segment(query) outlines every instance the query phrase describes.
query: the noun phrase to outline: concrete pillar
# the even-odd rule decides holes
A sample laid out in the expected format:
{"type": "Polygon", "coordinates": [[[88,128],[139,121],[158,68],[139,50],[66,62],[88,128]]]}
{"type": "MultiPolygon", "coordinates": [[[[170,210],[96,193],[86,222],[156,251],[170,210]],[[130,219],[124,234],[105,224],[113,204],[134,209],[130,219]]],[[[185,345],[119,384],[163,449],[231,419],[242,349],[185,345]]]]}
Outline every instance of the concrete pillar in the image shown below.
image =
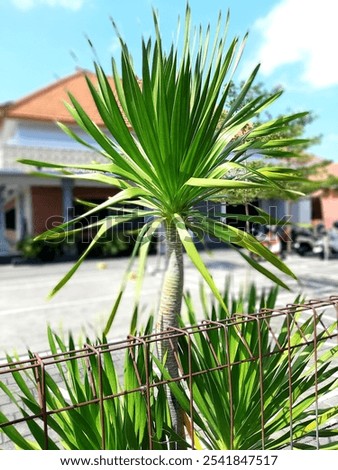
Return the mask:
{"type": "MultiPolygon", "coordinates": [[[[62,210],[63,222],[68,222],[74,218],[73,194],[74,182],[70,179],[65,178],[61,180],[62,196],[62,210]]],[[[70,256],[72,257],[76,255],[77,251],[75,240],[75,234],[66,236],[67,243],[63,248],[65,256],[70,256]]],[[[69,230],[72,226],[68,226],[69,230]]]]}
{"type": "Polygon", "coordinates": [[[33,234],[33,217],[32,196],[32,191],[30,186],[23,190],[23,201],[25,218],[26,226],[26,235],[30,235],[33,234]]]}
{"type": "Polygon", "coordinates": [[[65,178],[61,180],[62,190],[62,200],[63,214],[64,222],[66,222],[72,219],[73,217],[73,192],[74,184],[73,180],[65,178]]]}
{"type": "Polygon", "coordinates": [[[20,241],[26,237],[27,233],[27,220],[25,214],[25,199],[24,195],[25,194],[20,191],[16,198],[16,241],[20,241]]]}
{"type": "Polygon", "coordinates": [[[6,187],[4,185],[0,185],[0,256],[2,255],[6,255],[10,253],[10,248],[9,244],[6,239],[5,234],[6,236],[5,230],[6,232],[5,211],[5,191],[6,187]]]}

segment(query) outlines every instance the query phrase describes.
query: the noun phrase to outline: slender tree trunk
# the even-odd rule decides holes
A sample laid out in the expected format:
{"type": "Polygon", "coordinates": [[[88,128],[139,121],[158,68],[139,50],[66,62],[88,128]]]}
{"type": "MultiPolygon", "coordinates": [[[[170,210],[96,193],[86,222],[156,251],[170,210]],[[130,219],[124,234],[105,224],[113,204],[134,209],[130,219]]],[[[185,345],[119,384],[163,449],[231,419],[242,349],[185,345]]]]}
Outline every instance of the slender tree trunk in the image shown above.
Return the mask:
{"type": "MultiPolygon", "coordinates": [[[[157,331],[165,331],[168,327],[178,327],[178,317],[181,311],[182,298],[183,294],[183,259],[182,244],[179,238],[175,224],[169,222],[165,228],[166,237],[167,261],[162,288],[159,309],[159,319],[157,327],[157,331]]],[[[163,341],[159,346],[159,356],[162,361],[166,352],[167,354],[166,367],[170,374],[173,378],[178,376],[178,368],[174,353],[177,349],[177,340],[173,339],[171,343],[168,341],[163,341]]],[[[174,431],[184,439],[184,434],[183,413],[175,398],[171,393],[168,386],[167,395],[172,423],[174,431]]]]}
{"type": "MultiPolygon", "coordinates": [[[[249,206],[247,202],[245,202],[245,214],[248,218],[250,214],[249,213],[249,206]]],[[[250,223],[248,219],[246,221],[246,232],[249,233],[250,233],[250,223]]]]}

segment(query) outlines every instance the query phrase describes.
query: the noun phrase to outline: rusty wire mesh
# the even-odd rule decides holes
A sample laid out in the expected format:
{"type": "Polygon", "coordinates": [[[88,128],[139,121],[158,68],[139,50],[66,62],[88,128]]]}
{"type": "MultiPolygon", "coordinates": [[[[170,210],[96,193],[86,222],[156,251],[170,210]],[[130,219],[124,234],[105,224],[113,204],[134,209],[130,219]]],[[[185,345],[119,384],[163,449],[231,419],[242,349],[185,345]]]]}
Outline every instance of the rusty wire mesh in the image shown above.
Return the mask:
{"type": "MultiPolygon", "coordinates": [[[[318,358],[318,347],[330,348],[333,344],[338,345],[338,295],[330,298],[310,301],[304,304],[291,304],[279,309],[265,309],[253,314],[236,314],[226,320],[205,320],[198,324],[181,328],[171,328],[165,331],[141,336],[129,336],[124,340],[111,343],[94,345],[85,343],[83,348],[42,355],[35,353],[25,359],[0,365],[0,382],[7,384],[14,394],[17,381],[12,378],[21,375],[39,403],[39,409],[35,414],[26,409],[23,416],[13,415],[8,421],[0,423],[0,431],[9,426],[19,427],[33,420],[42,426],[44,438],[44,448],[48,450],[48,438],[53,433],[49,425],[49,417],[81,407],[96,406],[99,410],[101,433],[101,449],[106,449],[105,403],[132,394],[140,394],[145,401],[147,412],[147,429],[149,440],[149,448],[153,449],[154,437],[154,425],[150,403],[155,390],[174,382],[183,383],[190,403],[189,410],[186,414],[186,425],[190,439],[191,447],[195,449],[194,389],[193,385],[196,377],[218,371],[225,370],[228,376],[230,425],[229,431],[231,449],[235,438],[234,417],[236,410],[233,405],[232,386],[232,371],[235,366],[251,362],[257,364],[258,372],[257,385],[260,397],[260,426],[262,449],[265,441],[265,406],[264,359],[276,355],[286,354],[288,358],[288,381],[290,417],[290,445],[292,449],[292,437],[293,385],[291,351],[306,346],[311,346],[315,380],[313,386],[313,392],[316,396],[314,414],[318,409],[318,378],[316,374],[319,369],[318,358]],[[60,407],[51,408],[47,406],[46,395],[46,374],[52,375],[60,374],[60,369],[68,362],[86,364],[80,372],[87,375],[92,391],[92,398],[60,407]],[[103,383],[104,356],[108,355],[119,365],[117,369],[119,374],[123,375],[121,356],[127,354],[132,362],[138,386],[121,388],[116,394],[105,394],[103,383]],[[179,374],[174,378],[164,378],[163,374],[152,374],[150,369],[155,367],[152,358],[158,344],[164,342],[171,344],[185,340],[185,367],[178,351],[176,358],[179,374]],[[213,367],[196,370],[191,361],[197,338],[202,336],[209,347],[209,353],[214,359],[213,367]],[[210,339],[214,331],[224,334],[224,360],[221,362],[210,339]],[[242,333],[242,326],[250,324],[256,325],[258,342],[254,350],[247,339],[242,333]],[[232,361],[229,346],[229,338],[231,334],[235,335],[242,351],[240,360],[232,361]],[[301,326],[305,321],[311,321],[313,325],[313,335],[304,334],[301,326]],[[263,332],[268,333],[270,346],[268,350],[262,350],[261,340],[263,332]],[[286,335],[282,343],[276,333],[282,323],[286,326],[286,335]],[[291,327],[298,335],[297,345],[291,343],[291,327]],[[143,356],[142,371],[139,369],[137,357],[143,356]],[[92,372],[93,359],[97,367],[97,375],[92,372]],[[331,316],[325,315],[328,310],[331,316]]],[[[320,440],[318,434],[319,422],[315,434],[316,447],[320,449],[320,440]]],[[[333,394],[334,405],[338,407],[338,396],[333,394]]],[[[0,411],[4,408],[0,398],[0,411]]]]}

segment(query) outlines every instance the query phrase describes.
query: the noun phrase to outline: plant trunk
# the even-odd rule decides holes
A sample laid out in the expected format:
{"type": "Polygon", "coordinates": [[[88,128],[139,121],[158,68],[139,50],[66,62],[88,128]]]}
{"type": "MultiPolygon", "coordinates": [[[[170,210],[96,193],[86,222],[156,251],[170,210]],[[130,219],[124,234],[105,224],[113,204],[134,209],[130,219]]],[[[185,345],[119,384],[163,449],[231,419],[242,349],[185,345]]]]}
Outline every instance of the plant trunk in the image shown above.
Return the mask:
{"type": "MultiPolygon", "coordinates": [[[[157,327],[157,332],[164,331],[171,327],[178,327],[178,320],[181,310],[183,291],[183,258],[182,245],[175,224],[169,223],[165,226],[166,240],[166,246],[167,252],[166,269],[163,282],[160,301],[159,312],[159,319],[157,327]]],[[[171,342],[167,340],[162,342],[159,346],[158,350],[161,362],[167,353],[166,367],[172,378],[178,377],[179,372],[177,363],[175,357],[175,353],[177,349],[177,340],[175,337],[171,342]]],[[[174,396],[171,393],[169,387],[167,387],[167,395],[172,423],[173,428],[177,435],[184,438],[184,425],[183,412],[174,396]]],[[[179,443],[175,448],[180,448],[179,443]]]]}
{"type": "MultiPolygon", "coordinates": [[[[250,223],[248,219],[247,219],[245,224],[246,226],[246,232],[249,233],[250,233],[250,223]]],[[[247,202],[245,204],[245,214],[248,218],[249,216],[249,206],[247,202]]]]}

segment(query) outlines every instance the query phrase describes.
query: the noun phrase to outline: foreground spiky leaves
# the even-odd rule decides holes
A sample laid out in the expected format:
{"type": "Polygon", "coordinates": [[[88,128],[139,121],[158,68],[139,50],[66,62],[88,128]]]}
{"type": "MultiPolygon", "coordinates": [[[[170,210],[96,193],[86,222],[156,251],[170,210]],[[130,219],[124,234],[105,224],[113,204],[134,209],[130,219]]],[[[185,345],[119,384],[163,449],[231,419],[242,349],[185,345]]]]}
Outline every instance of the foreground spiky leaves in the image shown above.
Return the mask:
{"type": "MultiPolygon", "coordinates": [[[[275,339],[271,336],[270,323],[258,323],[253,318],[226,331],[222,328],[210,330],[207,334],[191,335],[192,345],[193,395],[194,442],[196,447],[210,449],[284,449],[292,446],[298,449],[315,449],[316,433],[323,449],[338,449],[337,424],[338,406],[329,405],[327,400],[337,389],[337,365],[338,347],[333,345],[324,348],[320,343],[324,333],[318,316],[314,324],[311,317],[303,322],[297,313],[274,328],[275,339]],[[313,338],[317,331],[318,355],[315,363],[313,338]],[[230,363],[231,367],[216,368],[230,363]],[[314,388],[317,379],[317,396],[314,388]],[[258,360],[263,351],[263,360],[258,360]]],[[[146,383],[146,366],[149,371],[149,384],[171,379],[165,367],[150,351],[146,355],[142,342],[120,358],[108,351],[101,355],[102,373],[101,380],[95,353],[86,362],[79,354],[76,359],[74,342],[71,336],[67,345],[58,335],[48,330],[51,353],[62,352],[68,360],[57,365],[57,371],[46,369],[45,384],[47,412],[65,410],[48,416],[49,436],[48,449],[102,449],[102,421],[99,402],[100,379],[104,397],[116,396],[104,401],[104,419],[106,449],[149,449],[149,416],[154,449],[166,449],[171,441],[180,439],[172,432],[166,394],[162,384],[150,389],[150,412],[147,416],[146,394],[139,391],[125,395],[123,391],[131,391],[146,383]]],[[[205,291],[200,289],[205,320],[219,321],[235,314],[250,314],[260,309],[275,309],[278,291],[275,287],[259,296],[254,286],[232,298],[228,282],[222,297],[228,312],[215,304],[209,305],[206,300],[205,291]]],[[[16,371],[13,367],[12,375],[19,391],[17,395],[5,382],[0,382],[0,387],[24,418],[32,414],[40,415],[41,408],[36,391],[37,383],[32,373],[16,371]]],[[[19,449],[40,449],[46,447],[41,418],[27,421],[31,437],[26,437],[20,426],[7,426],[2,430],[19,449]]],[[[171,389],[186,412],[186,427],[190,427],[189,381],[182,380],[171,383],[171,389]]],[[[179,357],[184,373],[189,374],[188,343],[184,338],[180,343],[179,357]]],[[[189,321],[193,326],[197,320],[192,297],[186,292],[185,299],[189,321]]],[[[136,307],[130,331],[137,336],[138,309],[136,307]]],[[[153,317],[141,332],[146,335],[153,331],[153,317]]],[[[327,326],[327,332],[334,334],[338,325],[334,322],[327,326]]],[[[0,411],[0,424],[6,423],[9,419],[0,411]]]]}
{"type": "MultiPolygon", "coordinates": [[[[51,353],[58,354],[66,360],[57,362],[53,367],[47,367],[44,375],[46,408],[48,415],[48,438],[46,442],[41,418],[29,419],[32,415],[40,416],[41,408],[37,392],[38,383],[32,371],[14,371],[14,365],[12,375],[19,392],[18,396],[14,395],[9,386],[0,381],[0,388],[17,408],[22,417],[27,418],[27,424],[30,435],[12,425],[1,429],[17,448],[28,450],[45,449],[47,444],[49,450],[63,449],[68,450],[94,450],[103,448],[103,435],[105,449],[124,450],[146,450],[150,448],[146,395],[139,391],[131,392],[140,387],[140,382],[145,383],[146,360],[143,348],[133,347],[133,355],[128,348],[124,354],[113,353],[108,350],[100,355],[100,365],[95,354],[76,354],[72,335],[66,345],[60,336],[48,329],[48,336],[51,353]],[[101,411],[99,403],[100,392],[105,397],[113,397],[105,400],[101,411]]],[[[152,445],[154,449],[167,449],[167,441],[176,441],[180,438],[174,434],[170,427],[170,418],[163,389],[159,387],[150,392],[150,409],[155,421],[149,424],[153,436],[152,445]]],[[[149,358],[149,382],[159,381],[149,358]]],[[[152,318],[144,329],[144,334],[149,334],[152,330],[152,318]]],[[[8,423],[8,418],[0,411],[0,424],[8,423]]],[[[8,355],[8,361],[13,364],[13,359],[8,355]]]]}
{"type": "MultiPolygon", "coordinates": [[[[215,450],[234,449],[238,450],[261,449],[317,449],[317,438],[320,449],[338,449],[337,429],[338,403],[330,405],[327,399],[338,390],[338,346],[328,342],[327,337],[336,331],[337,322],[332,321],[325,332],[322,327],[322,315],[305,317],[301,312],[280,318],[281,324],[276,330],[276,325],[271,325],[269,316],[263,321],[257,321],[254,316],[245,317],[246,313],[253,312],[257,303],[255,287],[253,285],[246,295],[240,294],[238,298],[232,300],[231,311],[238,315],[233,327],[213,329],[205,334],[191,335],[192,347],[192,371],[211,371],[194,375],[192,391],[194,403],[194,418],[198,425],[197,436],[206,448],[215,450]]],[[[183,387],[181,383],[172,386],[172,391],[185,411],[189,414],[189,384],[183,387]]],[[[216,322],[227,317],[227,312],[214,305],[204,310],[207,319],[216,322]]],[[[181,357],[183,373],[188,374],[189,370],[187,341],[181,341],[181,357]]],[[[274,288],[267,297],[262,299],[261,308],[273,309],[277,292],[274,288]]],[[[192,299],[188,294],[186,300],[190,321],[193,325],[196,321],[192,299]]],[[[224,300],[227,304],[231,303],[227,288],[224,300]]]]}

